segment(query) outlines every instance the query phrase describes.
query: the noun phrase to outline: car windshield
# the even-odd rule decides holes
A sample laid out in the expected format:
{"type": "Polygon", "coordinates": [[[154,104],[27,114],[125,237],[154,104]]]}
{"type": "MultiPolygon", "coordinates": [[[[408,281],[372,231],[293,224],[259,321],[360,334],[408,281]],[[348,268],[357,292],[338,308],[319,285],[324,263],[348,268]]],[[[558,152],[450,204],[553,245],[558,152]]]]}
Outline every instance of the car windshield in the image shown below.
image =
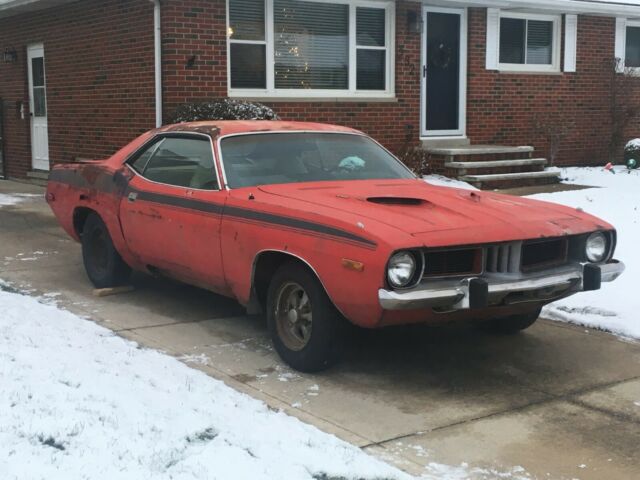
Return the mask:
{"type": "Polygon", "coordinates": [[[321,181],[380,179],[402,179],[415,178],[413,174],[393,156],[371,139],[363,135],[334,133],[274,133],[240,135],[223,138],[221,142],[221,154],[229,188],[236,188],[261,185],[321,181]]]}

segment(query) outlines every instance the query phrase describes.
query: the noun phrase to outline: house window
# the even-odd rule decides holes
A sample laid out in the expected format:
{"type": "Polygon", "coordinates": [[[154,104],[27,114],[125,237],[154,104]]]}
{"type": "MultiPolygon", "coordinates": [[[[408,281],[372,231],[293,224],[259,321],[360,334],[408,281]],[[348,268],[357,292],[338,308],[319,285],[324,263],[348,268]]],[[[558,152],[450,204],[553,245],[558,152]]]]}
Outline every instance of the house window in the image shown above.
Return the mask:
{"type": "Polygon", "coordinates": [[[559,71],[560,27],[560,17],[556,16],[525,14],[513,14],[501,12],[499,21],[498,66],[499,70],[528,71],[559,71]]]}
{"type": "Polygon", "coordinates": [[[636,26],[627,26],[626,31],[625,54],[625,66],[632,68],[640,68],[640,25],[636,26]]]}
{"type": "Polygon", "coordinates": [[[229,78],[229,96],[288,97],[393,96],[393,2],[371,1],[350,2],[346,0],[228,0],[229,78]]]}

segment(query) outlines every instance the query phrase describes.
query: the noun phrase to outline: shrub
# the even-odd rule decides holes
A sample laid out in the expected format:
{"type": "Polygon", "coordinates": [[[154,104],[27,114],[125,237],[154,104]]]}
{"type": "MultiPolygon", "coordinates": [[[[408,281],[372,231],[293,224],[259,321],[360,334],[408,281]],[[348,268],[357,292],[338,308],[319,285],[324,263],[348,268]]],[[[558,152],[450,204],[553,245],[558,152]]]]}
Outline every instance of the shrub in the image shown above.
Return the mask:
{"type": "Polygon", "coordinates": [[[170,123],[175,123],[199,121],[212,120],[278,120],[278,116],[271,108],[259,103],[245,101],[225,98],[208,101],[188,103],[184,104],[178,106],[170,118],[170,123]]]}
{"type": "Polygon", "coordinates": [[[429,153],[419,146],[407,145],[402,147],[397,156],[401,161],[415,173],[418,175],[425,175],[431,173],[429,167],[429,153]]]}
{"type": "Polygon", "coordinates": [[[636,169],[640,163],[640,138],[636,138],[629,141],[626,145],[624,151],[624,157],[625,165],[630,159],[634,159],[636,162],[636,169]]]}

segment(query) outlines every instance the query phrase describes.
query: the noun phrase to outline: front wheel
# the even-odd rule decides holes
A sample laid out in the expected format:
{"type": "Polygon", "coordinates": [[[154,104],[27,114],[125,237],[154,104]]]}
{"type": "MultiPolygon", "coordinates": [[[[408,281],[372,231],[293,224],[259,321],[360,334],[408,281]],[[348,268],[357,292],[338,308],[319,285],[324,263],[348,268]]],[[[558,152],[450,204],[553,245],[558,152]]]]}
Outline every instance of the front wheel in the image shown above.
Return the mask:
{"type": "Polygon", "coordinates": [[[285,264],[278,269],[270,283],[267,296],[267,322],[275,349],[285,362],[295,369],[304,372],[317,372],[328,368],[337,362],[344,347],[346,321],[336,309],[317,278],[304,266],[292,262],[285,264]]]}
{"type": "Polygon", "coordinates": [[[123,260],[115,248],[106,226],[100,217],[96,214],[90,214],[85,221],[81,237],[83,261],[87,275],[96,288],[103,288],[120,286],[128,281],[132,270],[123,260]]]}
{"type": "Polygon", "coordinates": [[[501,334],[515,334],[530,327],[536,322],[540,315],[541,311],[541,307],[529,313],[513,315],[506,317],[498,318],[485,321],[480,324],[480,328],[490,333],[501,334]]]}

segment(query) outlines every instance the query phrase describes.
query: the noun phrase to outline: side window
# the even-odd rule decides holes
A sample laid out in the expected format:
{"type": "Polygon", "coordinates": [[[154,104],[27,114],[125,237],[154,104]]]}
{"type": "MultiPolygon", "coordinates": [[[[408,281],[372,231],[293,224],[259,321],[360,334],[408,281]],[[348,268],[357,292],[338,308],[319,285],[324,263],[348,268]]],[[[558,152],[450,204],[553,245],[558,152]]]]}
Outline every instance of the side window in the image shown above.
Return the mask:
{"type": "Polygon", "coordinates": [[[141,154],[132,164],[133,168],[139,171],[137,167],[144,165],[141,175],[150,180],[155,182],[184,187],[209,190],[215,190],[219,188],[216,176],[214,163],[210,141],[205,139],[191,138],[166,137],[141,154]]]}
{"type": "Polygon", "coordinates": [[[149,160],[153,154],[159,146],[164,140],[163,138],[158,141],[156,141],[145,150],[139,154],[133,159],[128,161],[132,168],[139,173],[142,174],[149,160]]]}

